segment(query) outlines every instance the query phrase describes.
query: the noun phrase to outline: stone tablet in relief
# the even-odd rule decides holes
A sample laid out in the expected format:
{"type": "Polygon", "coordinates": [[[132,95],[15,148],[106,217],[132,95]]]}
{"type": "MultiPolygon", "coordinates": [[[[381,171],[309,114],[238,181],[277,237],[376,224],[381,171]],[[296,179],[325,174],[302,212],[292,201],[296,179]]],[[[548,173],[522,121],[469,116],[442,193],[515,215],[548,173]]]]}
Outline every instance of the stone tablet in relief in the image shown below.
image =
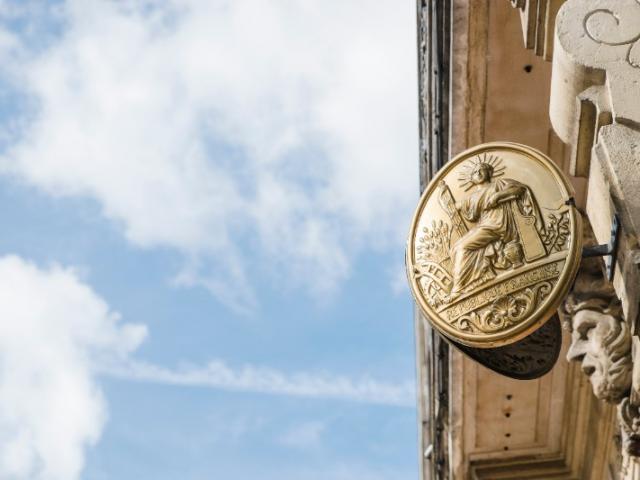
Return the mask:
{"type": "Polygon", "coordinates": [[[552,316],[570,288],[578,267],[581,250],[580,217],[573,203],[573,191],[568,180],[549,158],[532,148],[512,143],[491,143],[475,147],[459,155],[445,166],[425,189],[412,224],[407,251],[407,271],[413,294],[424,314],[439,331],[456,342],[475,347],[494,347],[513,343],[537,329],[552,316]]]}

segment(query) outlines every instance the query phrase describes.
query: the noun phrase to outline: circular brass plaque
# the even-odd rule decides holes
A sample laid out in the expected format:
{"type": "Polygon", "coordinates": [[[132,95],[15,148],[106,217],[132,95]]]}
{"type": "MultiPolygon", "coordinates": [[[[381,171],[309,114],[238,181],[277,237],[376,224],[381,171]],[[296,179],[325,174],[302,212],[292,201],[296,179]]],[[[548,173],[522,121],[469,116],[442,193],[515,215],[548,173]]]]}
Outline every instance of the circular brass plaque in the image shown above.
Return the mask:
{"type": "Polygon", "coordinates": [[[573,201],[574,192],[567,178],[549,158],[535,149],[514,143],[487,143],[465,151],[445,165],[426,188],[414,216],[408,241],[406,262],[411,291],[423,313],[437,330],[454,341],[471,347],[488,348],[506,345],[517,341],[539,328],[553,315],[568,292],[578,269],[582,247],[581,220],[573,201]]]}

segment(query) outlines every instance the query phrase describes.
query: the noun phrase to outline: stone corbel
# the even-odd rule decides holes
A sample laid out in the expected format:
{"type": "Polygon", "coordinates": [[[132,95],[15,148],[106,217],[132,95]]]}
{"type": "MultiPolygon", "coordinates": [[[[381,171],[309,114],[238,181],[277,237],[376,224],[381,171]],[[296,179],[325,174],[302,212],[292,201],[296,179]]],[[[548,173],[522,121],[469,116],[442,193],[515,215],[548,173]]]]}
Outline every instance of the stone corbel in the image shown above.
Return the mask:
{"type": "Polygon", "coordinates": [[[637,245],[640,231],[640,2],[636,0],[568,0],[562,5],[556,19],[550,107],[550,116],[554,130],[564,142],[571,145],[571,175],[588,177],[587,213],[599,243],[608,243],[613,212],[617,212],[622,226],[614,286],[624,313],[634,335],[640,334],[638,319],[640,292],[640,250],[637,245]]]}
{"type": "Polygon", "coordinates": [[[571,333],[571,344],[567,354],[567,360],[581,362],[584,373],[589,377],[595,396],[600,400],[616,404],[620,403],[622,399],[629,396],[632,381],[631,337],[627,324],[623,319],[619,301],[611,285],[604,279],[600,259],[596,258],[584,259],[572,290],[561,308],[561,313],[566,327],[571,333]]]}
{"type": "Polygon", "coordinates": [[[602,401],[617,405],[623,456],[627,458],[637,458],[640,454],[640,411],[632,393],[632,382],[633,372],[631,335],[628,326],[623,317],[620,303],[611,285],[603,278],[601,261],[596,258],[584,259],[572,291],[564,303],[560,312],[571,335],[571,344],[567,354],[567,360],[581,363],[582,370],[589,378],[595,397],[602,401]]]}
{"type": "MultiPolygon", "coordinates": [[[[640,73],[640,4],[636,0],[568,0],[560,9],[555,22],[555,35],[550,112],[551,120],[555,131],[565,143],[572,143],[579,129],[586,127],[580,119],[579,95],[591,86],[604,86],[610,98],[610,109],[614,121],[636,129],[640,128],[640,97],[637,93],[640,73]]],[[[588,121],[595,122],[594,118],[589,116],[588,121]]]]}

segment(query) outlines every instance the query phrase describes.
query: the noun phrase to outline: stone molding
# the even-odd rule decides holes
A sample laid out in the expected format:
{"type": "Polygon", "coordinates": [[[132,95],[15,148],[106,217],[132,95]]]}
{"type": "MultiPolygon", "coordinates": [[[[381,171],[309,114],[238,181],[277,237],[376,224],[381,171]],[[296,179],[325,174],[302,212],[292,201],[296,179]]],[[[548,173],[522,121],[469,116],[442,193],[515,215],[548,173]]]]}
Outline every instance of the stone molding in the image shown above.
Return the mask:
{"type": "Polygon", "coordinates": [[[553,39],[556,14],[565,0],[509,0],[512,6],[519,10],[523,33],[523,37],[525,48],[533,50],[536,55],[541,57],[548,61],[552,60],[553,54],[553,48],[554,44],[553,39]]]}
{"type": "MultiPolygon", "coordinates": [[[[424,189],[434,174],[449,159],[449,116],[451,44],[450,46],[452,0],[433,1],[417,0],[419,107],[419,126],[420,148],[419,173],[420,191],[424,189]]],[[[449,344],[423,320],[418,310],[414,314],[415,322],[418,383],[418,409],[420,457],[420,477],[432,480],[447,480],[449,476],[449,344]]]]}
{"type": "Polygon", "coordinates": [[[640,335],[639,315],[640,283],[640,251],[639,247],[640,219],[640,130],[634,130],[625,125],[615,123],[599,128],[598,139],[591,153],[588,182],[588,192],[586,210],[598,243],[608,243],[610,236],[610,227],[614,213],[618,215],[621,226],[616,267],[613,285],[621,302],[624,316],[629,323],[633,335],[640,335]]]}
{"type": "Polygon", "coordinates": [[[633,394],[634,375],[631,334],[627,322],[623,319],[620,303],[611,284],[603,278],[601,261],[596,258],[584,259],[573,289],[560,310],[566,326],[571,332],[571,344],[567,354],[567,360],[580,363],[581,368],[590,381],[594,396],[599,400],[617,406],[617,421],[619,425],[623,475],[627,475],[634,467],[635,460],[640,454],[640,405],[636,402],[637,395],[633,394]]]}
{"type": "Polygon", "coordinates": [[[599,243],[608,243],[610,236],[610,226],[614,214],[619,215],[622,228],[616,272],[613,283],[632,333],[636,335],[640,333],[638,322],[638,300],[640,296],[640,250],[637,245],[640,227],[640,0],[568,0],[561,7],[556,19],[550,105],[550,117],[554,130],[563,141],[571,146],[570,174],[588,178],[587,213],[599,243]]]}
{"type": "Polygon", "coordinates": [[[555,131],[564,142],[577,146],[574,161],[574,170],[583,176],[588,173],[588,155],[590,151],[589,140],[593,144],[594,137],[585,133],[597,134],[600,127],[609,123],[618,123],[640,130],[640,97],[637,93],[640,77],[640,5],[637,0],[568,0],[560,9],[555,22],[555,39],[550,107],[550,116],[555,131]]]}
{"type": "Polygon", "coordinates": [[[568,365],[569,371],[567,376],[566,395],[563,402],[562,440],[559,451],[542,455],[515,457],[509,459],[476,461],[471,463],[468,477],[455,477],[473,480],[512,480],[552,478],[558,480],[599,480],[618,477],[606,477],[606,472],[619,471],[619,460],[612,462],[611,458],[616,457],[615,444],[611,440],[616,433],[616,406],[597,400],[592,393],[587,377],[580,372],[578,363],[572,362],[568,365]]]}

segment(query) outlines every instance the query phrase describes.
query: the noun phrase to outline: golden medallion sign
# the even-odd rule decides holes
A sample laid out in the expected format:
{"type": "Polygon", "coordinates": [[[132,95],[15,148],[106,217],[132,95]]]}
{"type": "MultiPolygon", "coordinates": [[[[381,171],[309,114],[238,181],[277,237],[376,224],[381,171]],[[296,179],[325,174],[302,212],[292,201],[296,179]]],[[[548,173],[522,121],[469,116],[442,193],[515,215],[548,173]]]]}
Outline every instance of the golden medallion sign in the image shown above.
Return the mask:
{"type": "Polygon", "coordinates": [[[514,143],[489,143],[467,150],[445,165],[427,187],[421,199],[412,223],[407,250],[407,271],[413,294],[423,313],[437,330],[454,341],[473,347],[487,348],[510,344],[533,332],[551,317],[568,292],[578,269],[581,252],[581,220],[573,201],[573,189],[565,176],[549,158],[537,150],[514,143]]]}

